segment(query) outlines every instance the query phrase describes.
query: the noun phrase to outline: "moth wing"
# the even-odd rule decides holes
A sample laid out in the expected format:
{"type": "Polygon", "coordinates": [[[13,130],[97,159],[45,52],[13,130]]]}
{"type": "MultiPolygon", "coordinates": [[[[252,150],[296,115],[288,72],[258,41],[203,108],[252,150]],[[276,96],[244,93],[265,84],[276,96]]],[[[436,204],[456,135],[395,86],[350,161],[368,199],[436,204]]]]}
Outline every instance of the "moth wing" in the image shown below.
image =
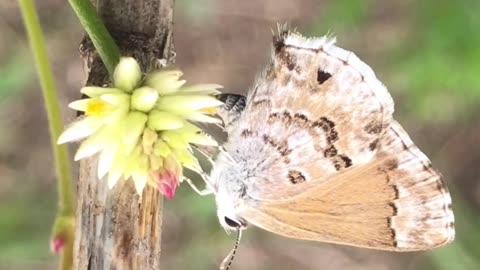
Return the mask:
{"type": "Polygon", "coordinates": [[[241,95],[224,93],[216,96],[221,101],[225,103],[218,108],[217,115],[222,119],[224,128],[228,134],[232,133],[235,128],[238,121],[245,107],[246,103],[246,97],[241,95]]]}
{"type": "Polygon", "coordinates": [[[247,207],[241,215],[254,225],[275,233],[294,238],[343,244],[378,249],[398,251],[412,251],[429,249],[444,245],[454,240],[455,233],[453,215],[450,196],[440,174],[432,168],[429,160],[413,143],[398,123],[393,122],[380,141],[380,149],[376,159],[366,164],[353,167],[328,177],[324,181],[308,182],[297,185],[297,194],[287,200],[255,202],[254,207],[247,207]]]}
{"type": "MultiPolygon", "coordinates": [[[[245,110],[238,121],[236,131],[229,133],[230,141],[225,146],[228,152],[249,158],[256,177],[273,185],[290,185],[314,179],[318,180],[352,166],[364,164],[370,161],[377,151],[377,142],[392,120],[393,102],[387,90],[375,76],[372,70],[352,53],[333,45],[334,40],[326,37],[314,39],[307,39],[295,33],[285,31],[274,37],[274,46],[271,64],[259,78],[254,88],[248,94],[245,110]],[[309,166],[312,162],[317,166],[309,166]]],[[[252,190],[252,195],[265,200],[271,194],[260,189],[252,190]]]]}

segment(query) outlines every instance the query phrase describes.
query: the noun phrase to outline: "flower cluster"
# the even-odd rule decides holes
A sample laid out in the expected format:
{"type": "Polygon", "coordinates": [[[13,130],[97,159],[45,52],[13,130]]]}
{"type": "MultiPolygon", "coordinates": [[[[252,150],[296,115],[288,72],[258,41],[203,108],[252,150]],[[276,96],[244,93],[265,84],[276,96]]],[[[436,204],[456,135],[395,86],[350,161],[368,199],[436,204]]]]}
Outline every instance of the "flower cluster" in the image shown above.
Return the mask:
{"type": "Polygon", "coordinates": [[[182,178],[182,166],[201,173],[201,167],[192,153],[192,144],[216,146],[217,142],[191,122],[220,123],[219,119],[211,116],[222,103],[213,96],[219,93],[220,84],[202,84],[185,86],[185,80],[180,80],[182,73],[176,70],[159,71],[143,76],[136,60],[126,57],[121,59],[113,75],[113,87],[85,87],[80,91],[90,98],[70,102],[69,107],[84,112],[84,116],[69,126],[58,139],[58,144],[84,139],[75,155],[76,161],[99,153],[98,170],[98,177],[101,178],[108,174],[108,186],[113,187],[119,179],[133,179],[137,191],[140,195],[147,183],[156,186],[166,198],[173,198],[175,190],[182,178]]]}

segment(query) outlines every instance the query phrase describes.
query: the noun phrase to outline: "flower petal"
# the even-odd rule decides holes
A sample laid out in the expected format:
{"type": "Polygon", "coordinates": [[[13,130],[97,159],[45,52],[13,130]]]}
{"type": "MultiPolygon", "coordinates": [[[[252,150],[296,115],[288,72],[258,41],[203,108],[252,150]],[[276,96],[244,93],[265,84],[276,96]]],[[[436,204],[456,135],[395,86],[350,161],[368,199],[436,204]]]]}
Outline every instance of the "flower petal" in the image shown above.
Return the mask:
{"type": "Polygon", "coordinates": [[[185,80],[178,80],[184,74],[180,71],[176,70],[172,70],[170,71],[161,71],[153,73],[147,75],[145,79],[144,84],[153,88],[158,91],[159,95],[164,95],[173,93],[177,92],[182,85],[185,84],[185,80]]]}
{"type": "Polygon", "coordinates": [[[168,145],[167,143],[160,139],[158,140],[157,140],[154,146],[154,150],[153,154],[157,156],[166,157],[171,153],[171,149],[168,145]]]}
{"type": "Polygon", "coordinates": [[[137,168],[139,167],[141,154],[142,150],[140,145],[136,145],[132,150],[128,152],[126,151],[124,152],[127,163],[126,161],[124,165],[123,177],[124,179],[128,179],[137,168]]]}
{"type": "Polygon", "coordinates": [[[150,169],[151,171],[155,171],[159,169],[163,166],[163,160],[160,156],[154,155],[149,155],[150,169]]]}
{"type": "Polygon", "coordinates": [[[153,151],[154,144],[157,140],[158,138],[158,134],[154,131],[149,128],[145,128],[143,134],[141,144],[142,142],[143,151],[145,154],[150,155],[153,151]]]}
{"type": "Polygon", "coordinates": [[[185,118],[192,121],[208,123],[216,123],[221,124],[222,122],[222,120],[218,118],[209,116],[197,111],[188,111],[190,112],[178,113],[180,114],[185,118]]]}
{"type": "Polygon", "coordinates": [[[164,160],[164,168],[171,171],[176,175],[178,181],[182,176],[182,167],[181,165],[176,158],[174,154],[170,155],[164,160]]]}
{"type": "Polygon", "coordinates": [[[85,86],[87,87],[83,87],[80,91],[81,93],[86,95],[92,98],[98,97],[103,94],[112,93],[122,93],[123,91],[117,88],[95,87],[97,86],[85,86]]]}
{"type": "Polygon", "coordinates": [[[114,105],[118,107],[129,108],[130,106],[130,95],[126,94],[122,92],[123,93],[112,93],[102,94],[100,97],[100,99],[112,105],[114,105]]]}
{"type": "Polygon", "coordinates": [[[137,171],[132,173],[132,178],[134,182],[135,188],[138,194],[141,196],[144,188],[148,182],[149,176],[146,172],[142,171],[137,171]]]}
{"type": "Polygon", "coordinates": [[[97,170],[98,178],[100,179],[104,177],[111,169],[115,158],[116,152],[117,154],[118,143],[111,142],[104,148],[100,154],[98,164],[97,170]]]}
{"type": "Polygon", "coordinates": [[[124,143],[130,144],[134,143],[138,140],[144,129],[148,118],[144,113],[134,111],[129,113],[126,119],[125,129],[124,138],[123,136],[124,143]]]}
{"type": "Polygon", "coordinates": [[[134,58],[130,57],[122,57],[119,62],[114,71],[113,75],[113,79],[115,87],[119,88],[124,91],[129,92],[133,91],[140,82],[142,75],[140,67],[138,63],[134,58]]]}
{"type": "Polygon", "coordinates": [[[214,139],[205,133],[200,128],[193,124],[186,121],[184,123],[184,127],[181,128],[175,131],[179,134],[185,142],[190,143],[198,144],[202,145],[217,146],[218,144],[214,139]]]}
{"type": "Polygon", "coordinates": [[[202,145],[211,146],[218,146],[218,143],[212,138],[206,134],[204,133],[181,133],[182,138],[187,142],[190,143],[202,145]]]}
{"type": "Polygon", "coordinates": [[[101,120],[104,124],[113,125],[122,125],[129,111],[128,108],[124,108],[120,107],[120,108],[115,109],[101,116],[101,120]]]}
{"type": "Polygon", "coordinates": [[[111,166],[108,176],[108,187],[111,189],[118,181],[122,176],[124,172],[127,163],[130,156],[125,155],[125,148],[123,144],[118,144],[117,150],[115,155],[114,156],[114,160],[111,166]]]}
{"type": "Polygon", "coordinates": [[[120,179],[122,177],[122,173],[124,172],[116,170],[114,171],[111,170],[108,175],[107,184],[109,189],[112,189],[120,179]]]}
{"type": "Polygon", "coordinates": [[[96,133],[90,137],[81,144],[74,157],[75,161],[91,156],[102,150],[108,144],[112,129],[108,126],[104,126],[96,133]]]}
{"type": "Polygon", "coordinates": [[[211,96],[199,95],[177,95],[175,96],[165,96],[159,99],[157,103],[157,109],[164,111],[170,111],[181,112],[199,110],[205,108],[219,106],[223,104],[221,101],[211,96]]]}
{"type": "Polygon", "coordinates": [[[182,118],[175,115],[171,113],[155,110],[154,110],[150,112],[148,119],[148,124],[147,122],[148,127],[154,130],[166,130],[177,129],[182,127],[184,122],[182,118]]]}
{"type": "Polygon", "coordinates": [[[58,144],[62,144],[67,142],[71,142],[82,139],[91,135],[97,131],[102,126],[102,122],[100,121],[98,117],[91,116],[87,116],[82,119],[75,122],[68,127],[59,137],[57,141],[58,144]]]}
{"type": "Polygon", "coordinates": [[[181,149],[183,150],[179,150],[175,151],[175,155],[182,165],[196,172],[198,172],[202,170],[199,164],[197,159],[195,158],[191,152],[185,149],[181,149]]]}
{"type": "Polygon", "coordinates": [[[172,148],[177,149],[184,149],[189,147],[188,143],[184,140],[183,139],[179,133],[172,131],[164,131],[160,133],[160,137],[172,148]]]}
{"type": "Polygon", "coordinates": [[[68,108],[69,107],[73,109],[78,111],[82,111],[84,112],[87,110],[89,102],[93,101],[92,100],[91,98],[85,98],[87,99],[82,99],[74,101],[68,104],[68,108]]]}
{"type": "Polygon", "coordinates": [[[221,88],[223,88],[223,86],[216,84],[196,84],[188,86],[187,86],[180,88],[179,93],[180,94],[187,93],[191,93],[205,95],[217,95],[221,93],[221,92],[216,89],[221,88]]]}

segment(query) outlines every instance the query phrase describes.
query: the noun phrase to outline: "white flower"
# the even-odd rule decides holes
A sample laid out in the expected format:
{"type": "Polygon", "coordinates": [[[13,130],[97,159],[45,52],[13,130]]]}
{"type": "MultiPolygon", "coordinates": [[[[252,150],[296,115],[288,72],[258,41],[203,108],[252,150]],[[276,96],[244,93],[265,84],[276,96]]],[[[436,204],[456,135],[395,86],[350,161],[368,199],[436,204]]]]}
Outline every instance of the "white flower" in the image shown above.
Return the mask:
{"type": "Polygon", "coordinates": [[[85,87],[80,91],[89,97],[69,103],[70,108],[84,112],[84,116],[69,126],[58,139],[58,143],[65,143],[84,139],[75,155],[75,160],[86,158],[99,153],[98,177],[101,178],[108,174],[108,186],[113,187],[120,178],[128,179],[132,178],[138,193],[142,193],[144,187],[148,184],[154,185],[168,198],[172,198],[176,188],[182,179],[182,166],[201,173],[201,169],[192,152],[192,144],[200,145],[217,146],[216,141],[191,122],[221,123],[219,119],[211,116],[215,113],[215,108],[223,104],[212,95],[220,93],[217,89],[222,86],[214,84],[202,84],[185,86],[185,80],[179,80],[182,75],[181,71],[157,71],[143,77],[138,63],[132,58],[122,58],[113,73],[114,87],[85,87]]]}

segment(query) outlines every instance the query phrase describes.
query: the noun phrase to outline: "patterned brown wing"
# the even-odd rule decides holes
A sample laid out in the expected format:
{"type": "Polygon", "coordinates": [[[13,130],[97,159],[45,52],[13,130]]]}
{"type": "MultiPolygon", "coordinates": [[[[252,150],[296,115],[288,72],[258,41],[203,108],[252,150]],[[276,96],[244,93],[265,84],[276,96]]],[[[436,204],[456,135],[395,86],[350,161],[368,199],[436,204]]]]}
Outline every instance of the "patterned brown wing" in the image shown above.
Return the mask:
{"type": "Polygon", "coordinates": [[[251,195],[259,199],[270,199],[275,193],[271,192],[271,188],[281,188],[285,185],[294,185],[304,181],[319,180],[352,166],[368,163],[376,155],[378,141],[392,120],[393,102],[387,90],[375,76],[372,70],[352,53],[332,45],[335,40],[324,37],[317,39],[306,39],[297,34],[289,32],[281,32],[274,40],[274,47],[272,62],[258,80],[253,90],[249,93],[245,110],[238,122],[238,127],[231,137],[233,142],[226,146],[229,152],[255,151],[255,159],[259,159],[261,164],[251,164],[258,167],[250,182],[258,188],[250,188],[251,195]],[[248,145],[256,145],[254,150],[248,145]]]}
{"type": "Polygon", "coordinates": [[[429,160],[413,143],[398,123],[393,122],[379,141],[379,151],[371,162],[344,170],[323,180],[303,183],[295,186],[296,191],[288,190],[278,190],[280,197],[288,197],[288,200],[267,202],[250,201],[241,212],[242,217],[257,226],[284,236],[308,240],[330,242],[370,248],[398,251],[411,251],[429,249],[444,245],[453,241],[455,235],[453,214],[450,195],[439,173],[433,169],[429,160]],[[281,193],[297,193],[293,196],[282,196],[281,193]]]}

